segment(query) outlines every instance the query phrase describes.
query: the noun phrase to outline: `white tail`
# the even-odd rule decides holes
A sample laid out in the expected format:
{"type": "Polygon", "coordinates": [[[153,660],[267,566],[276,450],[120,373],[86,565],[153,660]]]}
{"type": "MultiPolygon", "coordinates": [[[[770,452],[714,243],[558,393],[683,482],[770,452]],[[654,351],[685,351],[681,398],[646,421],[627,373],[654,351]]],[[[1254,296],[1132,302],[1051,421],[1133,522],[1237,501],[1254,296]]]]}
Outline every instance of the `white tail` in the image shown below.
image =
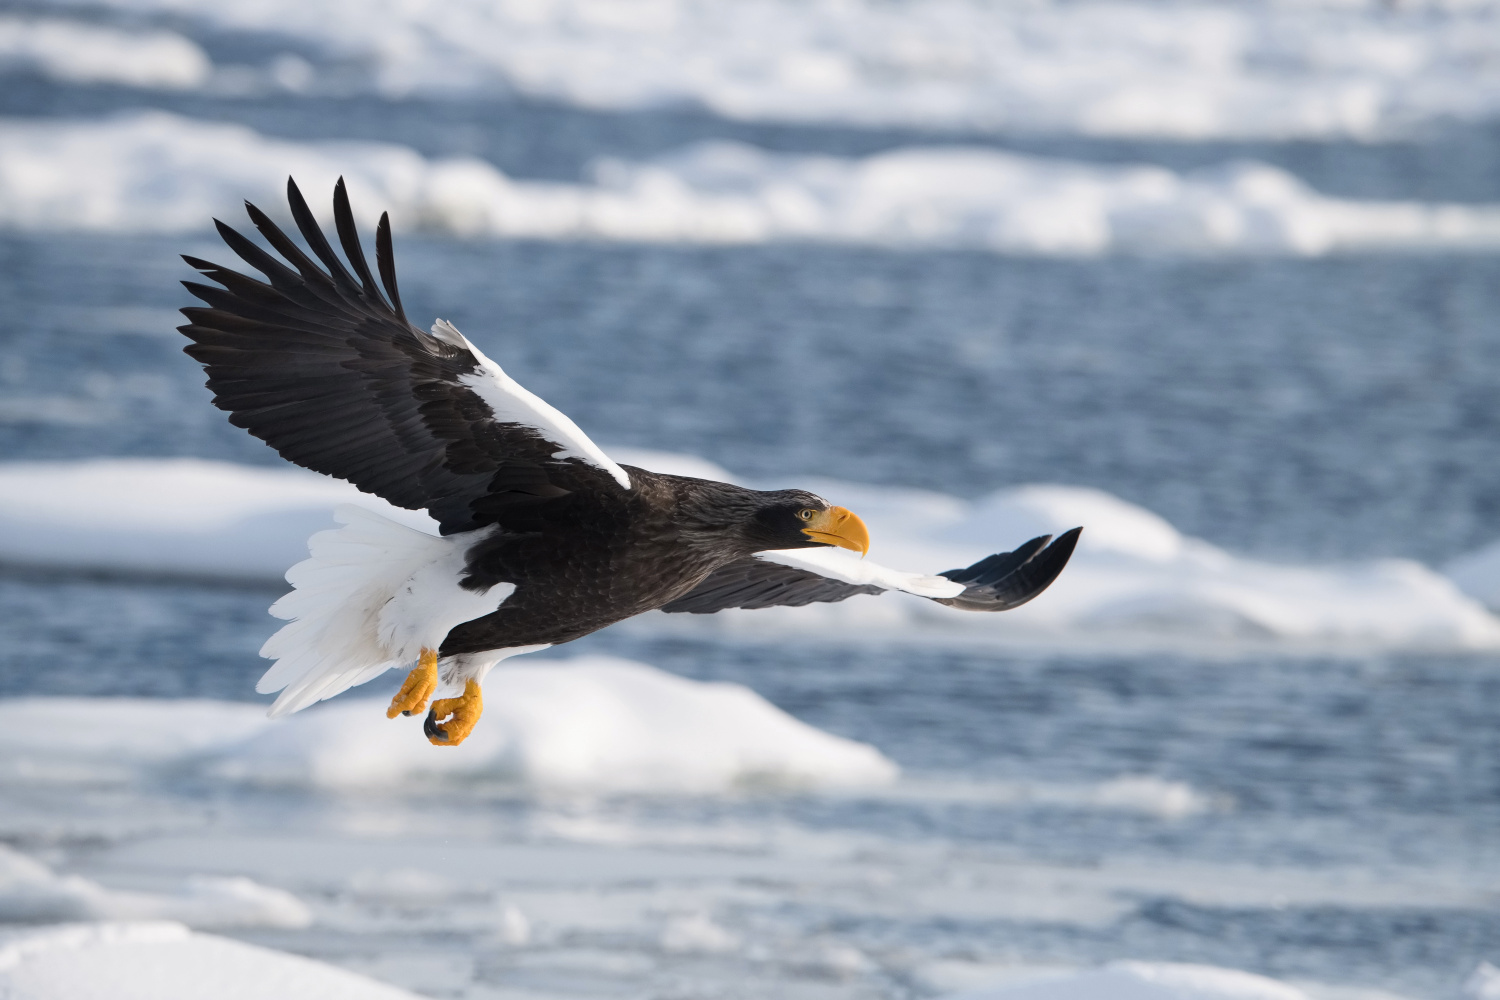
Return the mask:
{"type": "Polygon", "coordinates": [[[478,595],[457,586],[471,535],[439,537],[399,524],[355,505],[340,505],[333,514],[342,527],[317,533],[309,539],[310,558],[292,567],[285,576],[294,589],[270,607],[270,614],[289,621],[261,648],[261,655],[277,661],[256,684],[258,693],[282,692],[268,712],[274,717],[291,713],[372,679],[389,669],[415,660],[422,646],[437,649],[450,627],[490,612],[515,588],[478,595]]]}

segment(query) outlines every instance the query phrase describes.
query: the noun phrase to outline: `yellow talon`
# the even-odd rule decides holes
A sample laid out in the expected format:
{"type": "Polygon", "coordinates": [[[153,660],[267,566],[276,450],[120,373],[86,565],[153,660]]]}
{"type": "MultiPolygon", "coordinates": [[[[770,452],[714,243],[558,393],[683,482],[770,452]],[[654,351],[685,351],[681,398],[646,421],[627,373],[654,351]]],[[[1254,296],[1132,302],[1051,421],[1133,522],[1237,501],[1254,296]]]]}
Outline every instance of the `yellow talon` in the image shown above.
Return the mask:
{"type": "Polygon", "coordinates": [[[410,715],[425,708],[438,683],[437,662],[437,651],[422,648],[418,666],[409,673],[400,690],[393,698],[387,712],[387,717],[392,719],[399,715],[410,715]]]}
{"type": "Polygon", "coordinates": [[[442,746],[455,746],[463,742],[472,731],[479,719],[483,709],[482,692],[478,682],[471,678],[466,681],[463,694],[459,697],[439,700],[434,702],[424,723],[424,730],[431,743],[442,746]]]}

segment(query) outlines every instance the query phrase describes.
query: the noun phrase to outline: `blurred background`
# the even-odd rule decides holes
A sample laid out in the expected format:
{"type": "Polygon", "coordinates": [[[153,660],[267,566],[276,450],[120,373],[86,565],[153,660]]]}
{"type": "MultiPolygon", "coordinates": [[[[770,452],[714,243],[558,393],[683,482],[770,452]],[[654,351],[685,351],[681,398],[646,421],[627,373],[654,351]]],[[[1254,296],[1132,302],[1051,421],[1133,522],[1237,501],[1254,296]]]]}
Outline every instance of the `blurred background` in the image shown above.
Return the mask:
{"type": "MultiPolygon", "coordinates": [[[[58,922],[161,921],[281,951],[390,984],[344,979],[351,996],[804,998],[1050,997],[1500,998],[1500,689],[1500,257],[1500,7],[1486,0],[738,0],[243,0],[0,3],[0,926],[0,940],[44,940],[58,922]],[[274,725],[254,689],[282,575],[338,502],[380,503],[290,466],[215,410],[178,333],[183,252],[230,264],[209,220],[245,225],[244,198],[283,221],[289,173],[327,221],[333,180],[345,176],[367,239],[388,209],[406,311],[421,325],[443,316],[623,462],[758,485],[811,487],[866,517],[880,562],[932,573],[1082,523],[1085,542],[1057,586],[1024,610],[972,616],[898,596],[685,621],[654,614],[495,671],[481,731],[461,751],[437,751],[381,711],[394,677],[274,725]]],[[[45,998],[22,965],[0,967],[0,991],[45,998]]],[[[62,962],[88,989],[91,949],[70,937],[62,962]]]]}

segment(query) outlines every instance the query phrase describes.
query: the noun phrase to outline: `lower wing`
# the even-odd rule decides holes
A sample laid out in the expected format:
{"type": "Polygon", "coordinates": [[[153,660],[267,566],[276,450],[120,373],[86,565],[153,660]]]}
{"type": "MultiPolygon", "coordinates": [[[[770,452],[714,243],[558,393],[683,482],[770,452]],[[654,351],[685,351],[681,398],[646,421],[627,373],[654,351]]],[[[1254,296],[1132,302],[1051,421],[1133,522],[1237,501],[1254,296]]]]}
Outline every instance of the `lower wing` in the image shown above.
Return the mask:
{"type": "Polygon", "coordinates": [[[1005,611],[1027,603],[1048,588],[1068,563],[1083,528],[1075,528],[1055,538],[1040,535],[1011,552],[994,554],[964,569],[951,570],[932,576],[893,570],[868,561],[842,558],[831,549],[817,548],[768,551],[741,559],[714,572],[692,591],[661,608],[668,613],[708,614],[729,608],[753,609],[841,601],[858,594],[878,594],[892,590],[915,594],[958,609],[972,611],[1005,611]]]}

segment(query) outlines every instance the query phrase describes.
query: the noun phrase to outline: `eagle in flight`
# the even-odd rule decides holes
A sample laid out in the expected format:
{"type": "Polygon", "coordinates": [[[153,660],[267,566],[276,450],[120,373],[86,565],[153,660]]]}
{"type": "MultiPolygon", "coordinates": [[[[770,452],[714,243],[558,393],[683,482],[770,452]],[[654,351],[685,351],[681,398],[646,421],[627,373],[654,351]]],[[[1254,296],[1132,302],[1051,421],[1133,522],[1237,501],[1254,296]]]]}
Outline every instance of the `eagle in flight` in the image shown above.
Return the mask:
{"type": "Polygon", "coordinates": [[[427,332],[409,322],[398,293],[388,215],[382,214],[375,237],[378,286],[359,242],[343,179],[332,196],[341,260],[293,181],[286,188],[291,211],[311,256],[249,202],[249,219],[282,260],[216,219],[221,238],[264,280],[187,255],[186,262],[218,285],[183,282],[204,305],[184,308],[188,355],[204,365],[217,407],[293,463],[341,479],[402,508],[427,511],[442,532],[436,537],[350,505],[335,512],[341,527],[312,536],[309,558],[287,572],[294,589],[271,607],[272,614],[290,620],[261,650],[276,661],[256,687],[262,693],[281,691],[270,714],[291,713],[396,668],[416,664],[389,706],[388,717],[427,710],[424,732],[435,745],[458,745],[469,735],[483,710],[480,683],[495,662],[570,641],[646,611],[706,614],[729,608],[799,606],[897,589],[967,611],[1002,611],[1024,604],[1046,589],[1066,566],[1082,529],[1032,539],[1018,548],[936,576],[895,571],[835,550],[868,551],[868,529],[855,514],[805,490],[765,491],[616,464],[569,418],[518,384],[453,326],[440,318],[427,332]]]}

